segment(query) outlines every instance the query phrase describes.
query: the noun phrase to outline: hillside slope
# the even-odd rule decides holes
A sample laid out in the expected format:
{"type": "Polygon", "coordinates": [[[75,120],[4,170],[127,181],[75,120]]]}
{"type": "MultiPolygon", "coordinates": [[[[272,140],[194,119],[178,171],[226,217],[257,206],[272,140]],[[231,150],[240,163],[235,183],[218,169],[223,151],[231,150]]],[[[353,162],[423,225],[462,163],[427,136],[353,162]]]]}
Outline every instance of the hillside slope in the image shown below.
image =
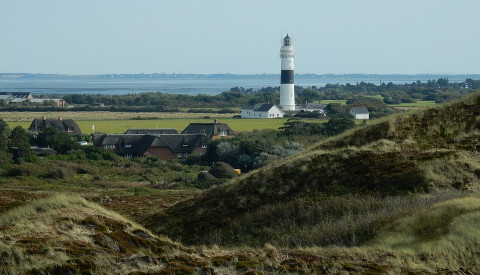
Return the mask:
{"type": "Polygon", "coordinates": [[[190,250],[165,238],[154,236],[142,227],[131,222],[117,214],[78,197],[60,195],[46,199],[38,200],[0,215],[0,274],[35,274],[39,273],[48,274],[69,274],[82,273],[123,274],[134,271],[163,272],[170,272],[186,270],[194,271],[202,268],[203,258],[197,255],[190,250]]]}
{"type": "Polygon", "coordinates": [[[202,247],[188,248],[164,238],[155,236],[140,226],[133,223],[117,214],[79,197],[60,195],[39,200],[0,214],[0,274],[261,274],[338,273],[340,269],[375,274],[391,271],[415,271],[420,269],[411,266],[397,267],[388,262],[380,264],[381,260],[376,254],[354,251],[350,252],[330,250],[319,253],[299,250],[278,250],[272,246],[256,249],[244,247],[240,249],[226,250],[202,247]]]}
{"type": "Polygon", "coordinates": [[[261,245],[267,241],[284,246],[306,245],[293,241],[287,243],[282,240],[295,233],[298,238],[315,239],[311,235],[318,234],[318,223],[307,221],[320,219],[325,208],[333,204],[333,219],[346,219],[349,215],[357,218],[374,215],[369,224],[352,229],[345,238],[329,237],[338,240],[328,240],[324,237],[317,238],[309,245],[357,245],[369,241],[380,227],[419,208],[425,208],[436,202],[462,195],[450,193],[433,193],[425,200],[414,197],[409,202],[401,201],[390,208],[401,210],[393,211],[388,207],[383,210],[391,213],[383,215],[374,212],[391,202],[385,197],[430,192],[437,190],[475,190],[479,189],[480,165],[479,141],[480,133],[480,93],[476,94],[462,100],[422,111],[404,114],[364,127],[315,145],[304,153],[258,170],[222,186],[210,190],[202,195],[179,204],[164,213],[159,213],[149,218],[148,225],[153,231],[166,234],[190,244],[206,243],[235,244],[246,244],[261,245]],[[370,205],[368,209],[358,210],[362,204],[370,205]],[[303,213],[304,221],[298,218],[299,213],[303,213]],[[345,196],[353,196],[345,201],[345,196]]]}

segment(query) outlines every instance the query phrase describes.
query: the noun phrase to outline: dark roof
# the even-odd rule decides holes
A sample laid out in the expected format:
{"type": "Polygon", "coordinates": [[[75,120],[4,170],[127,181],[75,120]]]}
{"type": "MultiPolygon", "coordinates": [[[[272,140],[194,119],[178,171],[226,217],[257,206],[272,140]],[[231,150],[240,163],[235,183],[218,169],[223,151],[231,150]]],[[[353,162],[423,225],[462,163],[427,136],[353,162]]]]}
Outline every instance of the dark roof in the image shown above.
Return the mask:
{"type": "Polygon", "coordinates": [[[170,128],[172,129],[166,129],[155,128],[151,129],[129,129],[123,134],[151,134],[155,135],[160,134],[178,134],[178,132],[176,129],[170,128]]]}
{"type": "Polygon", "coordinates": [[[367,108],[365,107],[352,107],[351,110],[351,112],[354,112],[356,114],[369,114],[369,112],[367,108]]]}
{"type": "Polygon", "coordinates": [[[16,98],[27,98],[32,95],[31,93],[27,92],[0,92],[0,95],[10,95],[16,98]]]}
{"type": "Polygon", "coordinates": [[[319,103],[308,103],[306,104],[300,104],[296,106],[296,109],[303,110],[309,110],[316,111],[320,111],[325,109],[327,105],[319,103]]]}
{"type": "Polygon", "coordinates": [[[31,124],[29,128],[30,132],[39,132],[44,129],[50,127],[54,127],[62,131],[70,133],[76,135],[80,135],[82,134],[80,129],[76,122],[71,119],[34,119],[31,124]]]}
{"type": "Polygon", "coordinates": [[[242,109],[254,110],[253,111],[267,112],[276,105],[274,104],[259,103],[255,105],[248,106],[242,109]]]}
{"type": "Polygon", "coordinates": [[[94,141],[93,143],[95,147],[102,147],[105,145],[114,144],[118,146],[118,150],[124,153],[129,153],[137,155],[143,155],[152,147],[167,147],[174,153],[192,153],[195,148],[208,143],[209,139],[200,134],[168,134],[160,135],[138,134],[118,134],[114,135],[104,134],[94,135],[94,141]],[[125,148],[125,144],[131,144],[131,146],[125,148]]]}
{"type": "Polygon", "coordinates": [[[182,132],[182,134],[205,134],[207,138],[212,138],[212,137],[220,134],[220,131],[228,131],[229,135],[234,135],[235,133],[227,124],[221,123],[190,123],[182,132]]]}
{"type": "Polygon", "coordinates": [[[203,144],[207,144],[209,142],[205,139],[203,139],[201,134],[176,134],[172,135],[162,135],[156,136],[155,140],[152,142],[151,147],[167,147],[171,149],[175,153],[192,153],[195,147],[199,147],[203,144]]]}
{"type": "Polygon", "coordinates": [[[321,110],[325,109],[327,105],[319,103],[307,103],[306,108],[307,109],[317,110],[321,110]]]}
{"type": "Polygon", "coordinates": [[[40,156],[54,155],[57,153],[51,148],[45,147],[41,147],[33,146],[29,148],[36,154],[40,156]]]}

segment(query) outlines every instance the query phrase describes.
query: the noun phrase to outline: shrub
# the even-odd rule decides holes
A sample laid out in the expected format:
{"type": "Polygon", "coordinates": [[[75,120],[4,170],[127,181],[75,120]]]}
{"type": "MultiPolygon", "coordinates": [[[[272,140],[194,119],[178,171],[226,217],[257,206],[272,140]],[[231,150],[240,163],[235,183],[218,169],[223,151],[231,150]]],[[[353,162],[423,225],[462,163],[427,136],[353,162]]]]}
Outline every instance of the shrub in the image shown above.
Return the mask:
{"type": "Polygon", "coordinates": [[[229,164],[222,162],[218,162],[211,168],[210,173],[210,174],[217,178],[232,178],[237,176],[238,175],[233,168],[229,164]]]}
{"type": "Polygon", "coordinates": [[[198,174],[197,179],[200,181],[214,180],[217,178],[208,172],[204,171],[203,171],[198,174]]]}
{"type": "Polygon", "coordinates": [[[49,173],[44,176],[47,178],[58,179],[73,178],[75,174],[76,173],[67,168],[63,167],[58,167],[58,168],[49,173]]]}

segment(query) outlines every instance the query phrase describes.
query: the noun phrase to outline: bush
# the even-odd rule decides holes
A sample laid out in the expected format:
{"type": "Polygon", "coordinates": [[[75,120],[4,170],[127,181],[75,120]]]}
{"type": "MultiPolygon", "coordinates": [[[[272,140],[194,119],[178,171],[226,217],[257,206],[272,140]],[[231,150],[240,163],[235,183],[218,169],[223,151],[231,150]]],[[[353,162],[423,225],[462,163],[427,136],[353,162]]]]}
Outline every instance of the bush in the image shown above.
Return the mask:
{"type": "Polygon", "coordinates": [[[198,174],[197,179],[200,181],[214,180],[217,178],[208,172],[204,171],[198,174]]]}
{"type": "Polygon", "coordinates": [[[67,168],[63,167],[58,167],[58,168],[54,170],[46,175],[45,176],[46,178],[59,179],[72,178],[75,176],[75,172],[67,168]]]}
{"type": "Polygon", "coordinates": [[[218,162],[211,168],[210,173],[210,174],[217,178],[233,178],[237,176],[238,175],[233,168],[229,164],[222,162],[218,162]]]}

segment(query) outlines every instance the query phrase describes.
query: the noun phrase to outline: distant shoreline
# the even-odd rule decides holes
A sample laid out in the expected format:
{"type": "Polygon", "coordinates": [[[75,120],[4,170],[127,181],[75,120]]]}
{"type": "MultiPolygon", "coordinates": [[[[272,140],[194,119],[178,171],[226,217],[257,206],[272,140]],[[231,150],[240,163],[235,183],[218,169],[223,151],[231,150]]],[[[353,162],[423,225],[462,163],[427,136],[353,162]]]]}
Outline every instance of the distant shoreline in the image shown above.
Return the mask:
{"type": "MultiPolygon", "coordinates": [[[[33,73],[0,73],[0,78],[260,78],[279,77],[280,74],[231,74],[227,73],[223,74],[211,74],[167,73],[156,73],[146,74],[142,73],[136,74],[78,74],[80,75],[72,74],[55,74],[33,73]]],[[[314,78],[337,77],[350,77],[357,78],[362,76],[368,78],[377,77],[398,78],[396,77],[407,78],[413,78],[418,77],[422,79],[426,77],[438,78],[443,77],[463,77],[479,79],[480,78],[480,74],[466,74],[444,73],[431,73],[409,74],[403,74],[399,73],[393,74],[368,74],[358,73],[336,74],[320,74],[306,73],[302,74],[296,73],[295,76],[301,78],[314,78]]]]}
{"type": "MultiPolygon", "coordinates": [[[[278,87],[280,83],[280,74],[252,74],[248,75],[232,74],[119,74],[85,75],[40,74],[20,73],[0,73],[0,92],[28,92],[39,95],[97,94],[110,95],[120,95],[159,92],[171,94],[197,95],[201,94],[208,95],[216,95],[236,87],[256,90],[268,87],[278,87]]],[[[448,78],[451,83],[460,83],[469,78],[480,79],[480,74],[417,74],[413,75],[391,74],[325,74],[321,75],[313,74],[295,74],[295,85],[306,87],[324,87],[328,84],[354,84],[363,82],[376,84],[392,82],[394,84],[410,84],[419,80],[423,82],[440,78],[448,78]]]]}

